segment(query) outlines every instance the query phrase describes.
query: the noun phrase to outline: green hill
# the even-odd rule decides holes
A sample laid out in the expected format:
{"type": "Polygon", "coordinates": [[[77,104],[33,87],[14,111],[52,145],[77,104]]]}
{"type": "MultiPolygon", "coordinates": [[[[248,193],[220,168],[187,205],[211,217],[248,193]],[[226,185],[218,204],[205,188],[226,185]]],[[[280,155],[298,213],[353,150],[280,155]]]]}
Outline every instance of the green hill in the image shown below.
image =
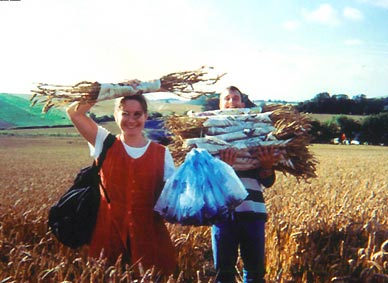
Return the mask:
{"type": "Polygon", "coordinates": [[[0,129],[27,127],[36,127],[69,125],[71,124],[65,112],[58,109],[51,109],[47,114],[41,113],[42,105],[35,105],[34,107],[30,107],[30,102],[26,94],[25,98],[21,95],[17,95],[4,93],[0,93],[0,129]]]}

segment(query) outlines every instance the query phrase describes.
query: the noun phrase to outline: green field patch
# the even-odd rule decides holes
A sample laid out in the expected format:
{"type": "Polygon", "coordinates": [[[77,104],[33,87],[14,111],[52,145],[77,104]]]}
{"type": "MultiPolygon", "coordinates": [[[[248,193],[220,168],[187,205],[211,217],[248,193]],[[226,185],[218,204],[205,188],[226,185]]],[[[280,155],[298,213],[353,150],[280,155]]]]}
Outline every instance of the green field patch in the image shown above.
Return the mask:
{"type": "Polygon", "coordinates": [[[42,105],[37,105],[31,108],[29,100],[16,95],[8,94],[4,93],[0,93],[0,128],[2,129],[22,127],[36,127],[60,125],[69,125],[71,124],[66,114],[63,110],[57,109],[51,109],[47,114],[41,113],[42,105]]]}

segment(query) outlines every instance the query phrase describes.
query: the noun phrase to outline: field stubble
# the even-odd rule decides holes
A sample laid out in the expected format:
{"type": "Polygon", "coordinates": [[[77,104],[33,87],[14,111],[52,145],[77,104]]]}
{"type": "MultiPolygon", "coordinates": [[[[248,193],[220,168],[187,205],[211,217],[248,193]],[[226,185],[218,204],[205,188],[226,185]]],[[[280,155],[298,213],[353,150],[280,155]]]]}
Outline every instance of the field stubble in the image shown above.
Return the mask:
{"type": "MultiPolygon", "coordinates": [[[[386,175],[388,167],[388,151],[386,147],[356,146],[312,145],[311,149],[321,162],[317,169],[318,177],[309,183],[297,182],[295,178],[278,173],[276,184],[265,192],[269,215],[266,232],[267,282],[388,282],[388,254],[381,251],[388,248],[388,181],[386,175]]],[[[49,208],[69,186],[79,169],[91,163],[86,144],[80,137],[15,137],[0,136],[1,176],[0,187],[0,281],[5,282],[133,282],[128,267],[121,266],[120,260],[115,266],[107,267],[102,260],[88,260],[86,256],[87,247],[76,250],[71,250],[60,245],[47,231],[46,219],[49,208]]],[[[180,273],[176,274],[173,281],[188,282],[211,281],[213,277],[210,228],[169,225],[171,236],[176,246],[180,273]]],[[[236,266],[241,271],[241,261],[236,266]]]]}

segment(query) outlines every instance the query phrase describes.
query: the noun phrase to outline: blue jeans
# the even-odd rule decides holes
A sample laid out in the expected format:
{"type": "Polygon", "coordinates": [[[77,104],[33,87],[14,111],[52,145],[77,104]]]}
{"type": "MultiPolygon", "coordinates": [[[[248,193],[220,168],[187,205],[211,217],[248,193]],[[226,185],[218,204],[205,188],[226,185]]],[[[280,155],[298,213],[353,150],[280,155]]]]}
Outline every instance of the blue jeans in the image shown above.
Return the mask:
{"type": "Polygon", "coordinates": [[[236,264],[238,256],[238,248],[240,245],[240,252],[243,263],[243,283],[264,282],[265,268],[265,258],[264,254],[265,246],[265,221],[261,220],[245,220],[240,218],[229,220],[212,226],[212,245],[214,262],[215,268],[218,273],[216,283],[228,283],[235,282],[236,264]]]}

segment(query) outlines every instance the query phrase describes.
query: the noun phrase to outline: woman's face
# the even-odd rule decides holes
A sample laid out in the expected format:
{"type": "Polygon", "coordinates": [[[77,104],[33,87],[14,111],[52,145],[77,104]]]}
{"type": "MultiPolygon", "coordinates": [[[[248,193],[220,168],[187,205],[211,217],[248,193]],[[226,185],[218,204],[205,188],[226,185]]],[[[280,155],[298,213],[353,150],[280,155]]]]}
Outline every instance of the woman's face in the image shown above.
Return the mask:
{"type": "Polygon", "coordinates": [[[124,100],[120,108],[115,110],[115,116],[116,122],[123,133],[126,135],[134,136],[141,135],[144,128],[145,123],[147,119],[147,113],[143,109],[140,103],[136,100],[132,100],[126,99],[128,100],[124,100]]]}
{"type": "Polygon", "coordinates": [[[245,107],[245,104],[242,102],[241,97],[241,96],[238,91],[229,90],[225,90],[225,91],[221,93],[219,103],[219,107],[222,111],[222,109],[237,108],[241,108],[245,107]]]}

